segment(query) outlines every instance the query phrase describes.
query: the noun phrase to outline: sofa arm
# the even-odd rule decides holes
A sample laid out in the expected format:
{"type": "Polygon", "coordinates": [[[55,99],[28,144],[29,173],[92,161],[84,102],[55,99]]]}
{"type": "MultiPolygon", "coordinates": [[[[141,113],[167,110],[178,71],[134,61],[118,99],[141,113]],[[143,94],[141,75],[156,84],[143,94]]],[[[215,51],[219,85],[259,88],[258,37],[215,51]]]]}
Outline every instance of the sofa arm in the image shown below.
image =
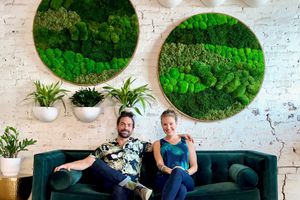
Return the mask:
{"type": "Polygon", "coordinates": [[[62,164],[66,162],[66,157],[64,151],[60,150],[54,150],[56,151],[45,152],[47,153],[42,153],[34,155],[34,162],[33,177],[32,196],[32,200],[48,200],[50,197],[50,189],[48,180],[50,175],[52,174],[55,167],[62,164]]]}
{"type": "Polygon", "coordinates": [[[264,200],[278,200],[277,171],[277,157],[274,155],[267,154],[255,151],[247,151],[246,155],[245,156],[245,161],[247,164],[247,166],[251,167],[256,172],[259,177],[258,187],[260,191],[261,199],[264,200]]]}
{"type": "Polygon", "coordinates": [[[258,183],[258,177],[255,171],[248,167],[244,165],[240,164],[234,164],[230,166],[229,171],[229,176],[230,176],[232,180],[234,180],[237,184],[242,190],[247,189],[251,189],[256,187],[258,183]]]}

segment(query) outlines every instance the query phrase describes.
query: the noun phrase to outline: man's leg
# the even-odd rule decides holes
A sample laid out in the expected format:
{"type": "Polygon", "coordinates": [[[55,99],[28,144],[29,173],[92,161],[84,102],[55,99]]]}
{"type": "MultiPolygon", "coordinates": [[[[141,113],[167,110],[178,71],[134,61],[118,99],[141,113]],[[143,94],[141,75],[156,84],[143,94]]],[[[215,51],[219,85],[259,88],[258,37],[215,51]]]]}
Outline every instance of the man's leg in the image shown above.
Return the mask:
{"type": "Polygon", "coordinates": [[[192,178],[183,170],[179,168],[177,168],[173,170],[169,178],[164,187],[162,194],[162,199],[165,200],[173,200],[175,199],[180,188],[182,183],[185,186],[187,191],[189,191],[193,190],[194,186],[194,183],[192,178]]]}
{"type": "Polygon", "coordinates": [[[100,159],[96,159],[95,161],[90,168],[93,173],[97,176],[99,176],[107,181],[109,181],[113,183],[114,184],[118,184],[126,179],[129,179],[130,181],[130,177],[128,177],[120,172],[114,169],[107,165],[104,161],[100,159]]]}
{"type": "Polygon", "coordinates": [[[133,195],[133,192],[130,190],[126,188],[119,186],[120,185],[115,185],[113,188],[112,195],[112,199],[115,200],[128,200],[132,199],[133,195]]]}
{"type": "Polygon", "coordinates": [[[107,165],[104,161],[100,159],[96,159],[95,161],[90,168],[93,173],[96,177],[103,178],[111,184],[120,186],[126,188],[130,190],[136,190],[137,188],[137,194],[142,197],[143,200],[149,198],[152,192],[153,191],[149,189],[142,185],[138,183],[133,182],[130,177],[123,174],[121,172],[114,169],[107,165]]]}

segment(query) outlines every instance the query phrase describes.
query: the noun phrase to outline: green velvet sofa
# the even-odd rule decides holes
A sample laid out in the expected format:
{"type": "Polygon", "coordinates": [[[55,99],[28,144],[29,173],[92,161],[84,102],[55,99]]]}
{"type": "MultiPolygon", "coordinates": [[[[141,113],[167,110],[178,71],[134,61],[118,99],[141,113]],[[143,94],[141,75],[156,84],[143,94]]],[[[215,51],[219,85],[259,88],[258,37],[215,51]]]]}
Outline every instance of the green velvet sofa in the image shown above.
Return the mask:
{"type": "MultiPolygon", "coordinates": [[[[277,183],[277,160],[276,156],[255,151],[197,151],[198,166],[198,170],[193,176],[196,186],[194,191],[189,192],[186,199],[195,200],[278,200],[277,183]]],[[[81,172],[73,173],[69,172],[69,178],[62,178],[66,181],[62,184],[56,182],[60,179],[53,180],[53,169],[57,166],[64,163],[84,158],[92,152],[88,150],[57,150],[34,155],[33,187],[32,190],[32,200],[82,200],[100,200],[111,199],[111,195],[102,190],[93,182],[91,174],[88,169],[81,172]],[[68,186],[62,188],[61,186],[67,182],[68,186]]],[[[148,187],[153,188],[153,182],[157,169],[152,153],[147,153],[143,159],[143,164],[141,174],[141,182],[148,187]]],[[[151,199],[160,199],[160,194],[154,192],[151,199]]]]}

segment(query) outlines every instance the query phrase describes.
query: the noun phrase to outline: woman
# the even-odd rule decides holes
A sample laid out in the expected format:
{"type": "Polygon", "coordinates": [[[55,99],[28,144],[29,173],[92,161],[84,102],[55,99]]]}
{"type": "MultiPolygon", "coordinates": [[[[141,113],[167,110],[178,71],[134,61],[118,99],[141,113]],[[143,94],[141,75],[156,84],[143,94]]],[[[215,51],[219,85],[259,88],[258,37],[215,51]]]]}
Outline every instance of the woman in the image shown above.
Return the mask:
{"type": "Polygon", "coordinates": [[[184,138],[177,135],[176,130],[177,121],[177,117],[176,113],[172,110],[167,110],[162,113],[161,118],[161,123],[163,130],[166,135],[165,137],[155,142],[153,146],[154,155],[157,165],[160,170],[156,177],[155,186],[158,191],[162,192],[162,200],[171,200],[175,199],[178,200],[185,199],[187,192],[194,189],[194,182],[191,176],[193,174],[197,171],[197,159],[195,149],[192,143],[184,138]]]}

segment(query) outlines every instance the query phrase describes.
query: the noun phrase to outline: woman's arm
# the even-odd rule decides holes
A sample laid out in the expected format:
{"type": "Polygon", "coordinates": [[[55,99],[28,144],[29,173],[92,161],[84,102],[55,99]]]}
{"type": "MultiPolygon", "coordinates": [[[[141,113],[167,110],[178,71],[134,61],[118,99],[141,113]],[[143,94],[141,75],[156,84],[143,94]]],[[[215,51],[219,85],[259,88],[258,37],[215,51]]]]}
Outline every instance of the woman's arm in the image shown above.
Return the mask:
{"type": "Polygon", "coordinates": [[[95,157],[91,156],[89,156],[81,160],[79,160],[72,162],[61,165],[55,168],[54,171],[59,171],[61,169],[66,169],[70,171],[71,169],[78,170],[83,170],[89,167],[94,163],[95,159],[95,157]]]}
{"type": "Polygon", "coordinates": [[[171,174],[172,170],[172,169],[166,166],[165,165],[162,157],[160,151],[160,144],[159,140],[155,142],[154,141],[153,148],[154,158],[155,158],[157,166],[163,173],[171,174]]]}
{"type": "Polygon", "coordinates": [[[190,167],[187,171],[190,175],[194,174],[197,170],[198,169],[197,160],[196,152],[194,146],[192,142],[188,141],[187,140],[189,152],[189,161],[190,167]]]}

